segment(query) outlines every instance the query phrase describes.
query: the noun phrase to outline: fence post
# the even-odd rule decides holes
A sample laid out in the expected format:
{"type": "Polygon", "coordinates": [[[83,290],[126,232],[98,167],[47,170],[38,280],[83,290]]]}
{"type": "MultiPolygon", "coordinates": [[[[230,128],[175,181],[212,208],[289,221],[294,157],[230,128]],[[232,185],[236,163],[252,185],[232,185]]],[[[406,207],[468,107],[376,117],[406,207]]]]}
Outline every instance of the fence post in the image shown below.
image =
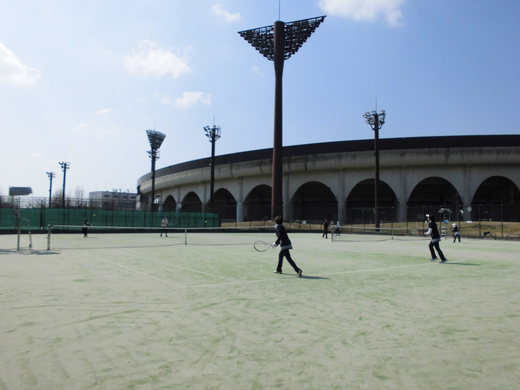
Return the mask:
{"type": "Polygon", "coordinates": [[[501,212],[500,216],[501,222],[501,235],[503,239],[504,237],[504,225],[503,210],[503,206],[505,205],[501,204],[501,212]]]}
{"type": "Polygon", "coordinates": [[[48,227],[47,238],[47,250],[50,251],[51,249],[51,226],[49,223],[48,227]]]}
{"type": "Polygon", "coordinates": [[[483,236],[481,234],[481,204],[479,204],[478,214],[479,226],[479,237],[483,236]]]}

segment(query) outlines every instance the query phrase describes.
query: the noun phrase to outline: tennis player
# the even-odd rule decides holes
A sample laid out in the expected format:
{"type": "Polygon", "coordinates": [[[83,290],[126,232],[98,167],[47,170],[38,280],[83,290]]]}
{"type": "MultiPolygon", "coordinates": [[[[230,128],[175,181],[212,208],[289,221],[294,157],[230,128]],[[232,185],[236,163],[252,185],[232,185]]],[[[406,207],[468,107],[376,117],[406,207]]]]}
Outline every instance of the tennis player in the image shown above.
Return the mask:
{"type": "Polygon", "coordinates": [[[82,229],[83,237],[86,238],[88,237],[88,231],[90,224],[89,224],[87,219],[84,219],[82,229]]]}
{"type": "Polygon", "coordinates": [[[165,216],[164,215],[161,221],[161,226],[163,229],[161,230],[160,237],[164,236],[163,235],[164,232],[166,238],[167,236],[168,238],[167,231],[168,233],[167,229],[169,222],[168,218],[165,216]]]}
{"type": "Polygon", "coordinates": [[[453,243],[455,243],[457,239],[458,239],[459,244],[461,241],[461,235],[460,230],[455,222],[452,226],[453,236],[453,243]]]}
{"type": "Polygon", "coordinates": [[[322,233],[322,238],[326,238],[327,239],[328,237],[329,223],[327,219],[325,219],[322,226],[322,230],[323,234],[322,233]]]}
{"type": "Polygon", "coordinates": [[[291,257],[289,250],[293,248],[285,228],[283,225],[283,220],[281,216],[277,216],[275,219],[275,229],[277,240],[273,244],[274,247],[280,245],[280,249],[277,268],[274,272],[281,274],[282,272],[283,258],[285,257],[289,263],[293,268],[300,278],[302,275],[302,271],[296,264],[291,257]]]}
{"type": "Polygon", "coordinates": [[[441,259],[441,263],[446,263],[447,260],[444,255],[441,249],[439,244],[441,239],[435,219],[434,215],[426,216],[429,223],[428,230],[425,234],[431,236],[431,240],[429,244],[429,248],[431,255],[431,261],[436,261],[437,257],[434,250],[434,247],[441,259]]]}

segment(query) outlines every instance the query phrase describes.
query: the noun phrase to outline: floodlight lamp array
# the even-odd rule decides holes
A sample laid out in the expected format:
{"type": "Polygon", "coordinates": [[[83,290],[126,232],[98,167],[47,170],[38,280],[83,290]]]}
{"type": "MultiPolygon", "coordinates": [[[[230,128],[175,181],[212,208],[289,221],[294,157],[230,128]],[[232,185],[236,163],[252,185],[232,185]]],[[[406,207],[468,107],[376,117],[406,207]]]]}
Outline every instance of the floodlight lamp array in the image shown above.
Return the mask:
{"type": "Polygon", "coordinates": [[[284,58],[287,59],[297,52],[299,49],[325,19],[325,16],[318,17],[295,21],[285,24],[285,37],[284,58]]]}
{"type": "Polygon", "coordinates": [[[239,32],[240,35],[247,41],[258,51],[265,57],[269,60],[273,61],[274,59],[273,25],[267,26],[249,30],[239,32]]]}
{"type": "Polygon", "coordinates": [[[215,125],[211,127],[209,126],[205,126],[204,128],[206,135],[210,142],[213,142],[221,138],[221,127],[219,126],[215,126],[215,125]]]}
{"type": "Polygon", "coordinates": [[[151,152],[153,152],[157,151],[160,147],[166,135],[156,130],[146,130],[147,135],[151,148],[151,152]]]}
{"type": "Polygon", "coordinates": [[[70,163],[68,162],[59,162],[59,164],[64,172],[65,171],[68,169],[70,169],[70,163]]]}
{"type": "MultiPolygon", "coordinates": [[[[287,59],[297,52],[303,44],[324,20],[325,16],[318,17],[290,22],[284,24],[284,33],[285,37],[284,52],[284,59],[287,59]]],[[[275,56],[274,49],[274,26],[272,25],[239,32],[240,35],[265,57],[269,60],[274,61],[275,56]]]]}
{"type": "Polygon", "coordinates": [[[363,116],[366,120],[366,124],[367,122],[375,131],[376,121],[376,116],[377,118],[378,129],[381,128],[384,123],[385,123],[386,113],[383,109],[382,111],[378,113],[375,111],[370,112],[366,112],[363,116]]]}

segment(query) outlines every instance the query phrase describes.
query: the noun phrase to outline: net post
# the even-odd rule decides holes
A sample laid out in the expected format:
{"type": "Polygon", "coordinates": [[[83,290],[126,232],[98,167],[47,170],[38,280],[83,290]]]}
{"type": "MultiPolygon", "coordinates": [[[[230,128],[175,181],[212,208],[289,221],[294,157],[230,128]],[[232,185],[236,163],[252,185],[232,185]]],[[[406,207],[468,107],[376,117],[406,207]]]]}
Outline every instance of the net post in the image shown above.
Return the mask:
{"type": "Polygon", "coordinates": [[[188,230],[189,229],[185,228],[185,235],[184,239],[185,237],[184,243],[186,247],[187,245],[187,234],[188,230]]]}
{"type": "Polygon", "coordinates": [[[47,250],[50,251],[51,249],[51,226],[49,223],[47,233],[47,250]]]}
{"type": "Polygon", "coordinates": [[[20,251],[20,244],[21,224],[21,218],[20,214],[17,214],[17,251],[20,251]]]}
{"type": "Polygon", "coordinates": [[[29,219],[24,219],[27,223],[28,224],[27,229],[28,227],[29,246],[29,249],[32,249],[32,237],[31,228],[31,224],[29,219]]]}

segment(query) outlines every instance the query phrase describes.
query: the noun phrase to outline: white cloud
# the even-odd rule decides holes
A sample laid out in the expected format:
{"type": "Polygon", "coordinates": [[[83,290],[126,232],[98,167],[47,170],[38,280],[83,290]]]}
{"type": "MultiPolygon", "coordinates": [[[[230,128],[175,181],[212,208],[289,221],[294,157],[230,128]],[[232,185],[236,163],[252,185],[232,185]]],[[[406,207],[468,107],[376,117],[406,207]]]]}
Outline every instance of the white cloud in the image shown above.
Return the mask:
{"type": "Polygon", "coordinates": [[[26,65],[10,50],[4,44],[0,43],[0,84],[8,84],[22,86],[35,84],[41,77],[41,73],[38,69],[31,68],[26,65]]]}
{"type": "Polygon", "coordinates": [[[179,56],[172,52],[163,48],[159,43],[151,40],[142,40],[137,42],[137,48],[134,49],[131,55],[124,57],[125,66],[130,74],[140,76],[151,76],[159,78],[169,74],[174,80],[183,75],[192,72],[188,64],[188,59],[187,55],[183,55],[179,56]]]}
{"type": "Polygon", "coordinates": [[[215,4],[212,8],[212,13],[220,17],[224,18],[224,20],[228,23],[229,23],[241,20],[241,16],[239,12],[232,13],[226,10],[219,4],[215,4]]]}
{"type": "Polygon", "coordinates": [[[103,108],[105,109],[101,109],[97,111],[96,111],[95,115],[98,116],[102,116],[107,114],[111,112],[113,110],[109,108],[103,108]]]}
{"type": "Polygon", "coordinates": [[[359,21],[371,21],[382,17],[391,26],[395,26],[399,24],[403,16],[401,10],[405,0],[320,0],[319,5],[323,11],[330,15],[338,16],[359,21]]]}
{"type": "MultiPolygon", "coordinates": [[[[212,95],[208,93],[204,92],[184,92],[182,96],[176,99],[174,103],[176,107],[184,109],[188,109],[197,104],[202,104],[207,105],[211,104],[211,99],[212,95]]],[[[162,100],[164,102],[166,98],[162,100]]]]}

